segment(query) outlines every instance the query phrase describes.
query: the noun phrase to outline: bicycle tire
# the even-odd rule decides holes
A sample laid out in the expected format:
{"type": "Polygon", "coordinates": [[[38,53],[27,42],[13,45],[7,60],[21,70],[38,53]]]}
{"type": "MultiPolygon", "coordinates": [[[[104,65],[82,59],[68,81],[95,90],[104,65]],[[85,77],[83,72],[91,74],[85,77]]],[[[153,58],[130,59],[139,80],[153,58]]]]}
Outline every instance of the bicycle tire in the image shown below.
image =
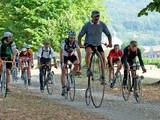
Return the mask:
{"type": "Polygon", "coordinates": [[[92,73],[93,71],[93,76],[88,76],[91,77],[87,79],[90,79],[90,86],[91,94],[91,98],[93,105],[97,108],[101,106],[104,96],[105,86],[104,75],[104,66],[102,58],[99,52],[97,50],[96,52],[92,54],[91,59],[90,66],[92,73]],[[104,84],[101,84],[102,81],[104,84]]]}
{"type": "Polygon", "coordinates": [[[53,94],[54,83],[53,74],[50,72],[49,74],[48,72],[46,84],[47,86],[47,90],[48,94],[51,94],[49,95],[53,94]]]}
{"type": "Polygon", "coordinates": [[[90,88],[88,87],[85,92],[85,99],[86,105],[90,105],[91,99],[91,95],[90,88]]]}
{"type": "Polygon", "coordinates": [[[127,101],[128,101],[130,95],[131,83],[131,77],[129,72],[127,78],[127,84],[124,86],[122,81],[122,86],[121,84],[122,88],[121,86],[122,91],[122,95],[124,100],[127,101]]]}
{"type": "Polygon", "coordinates": [[[119,88],[120,88],[121,91],[121,86],[123,81],[122,80],[122,76],[120,71],[117,72],[116,80],[115,80],[117,85],[115,85],[119,88]]]}
{"type": "Polygon", "coordinates": [[[7,95],[7,87],[6,74],[5,72],[2,72],[1,79],[1,89],[2,95],[5,99],[7,95]]]}
{"type": "Polygon", "coordinates": [[[67,79],[65,81],[65,86],[64,90],[65,88],[65,93],[64,98],[67,99],[68,98],[68,94],[70,83],[69,79],[67,78],[69,77],[67,73],[66,77],[67,79]]]}
{"type": "Polygon", "coordinates": [[[12,73],[12,81],[15,82],[15,73],[16,75],[15,70],[14,68],[11,73],[12,73]]]}
{"type": "Polygon", "coordinates": [[[141,79],[140,81],[137,77],[135,80],[134,89],[134,96],[137,102],[141,102],[142,96],[142,86],[141,79]]]}
{"type": "Polygon", "coordinates": [[[76,87],[75,82],[75,78],[72,73],[70,76],[69,74],[70,87],[68,92],[69,92],[70,99],[72,102],[75,98],[76,87]]]}
{"type": "Polygon", "coordinates": [[[28,78],[27,69],[25,67],[23,75],[25,88],[29,89],[28,88],[28,78]]]}

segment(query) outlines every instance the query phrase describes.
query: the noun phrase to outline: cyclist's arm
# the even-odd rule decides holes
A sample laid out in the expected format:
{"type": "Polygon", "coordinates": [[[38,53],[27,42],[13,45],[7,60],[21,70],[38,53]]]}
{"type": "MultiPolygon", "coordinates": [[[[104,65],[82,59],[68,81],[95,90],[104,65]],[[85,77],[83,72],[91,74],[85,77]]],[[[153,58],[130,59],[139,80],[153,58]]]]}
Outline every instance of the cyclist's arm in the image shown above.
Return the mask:
{"type": "Polygon", "coordinates": [[[15,43],[14,41],[11,45],[11,47],[13,55],[13,62],[15,62],[17,52],[15,43]]]}
{"type": "Polygon", "coordinates": [[[143,70],[144,66],[144,65],[141,54],[141,50],[139,48],[138,51],[138,57],[140,64],[140,65],[142,68],[143,70]]]}
{"type": "Polygon", "coordinates": [[[40,66],[40,61],[42,50],[42,48],[40,48],[37,54],[37,60],[38,64],[37,62],[38,66],[40,66]]]}
{"type": "Polygon", "coordinates": [[[82,45],[81,40],[83,36],[87,33],[87,24],[85,24],[82,28],[78,36],[78,43],[81,48],[82,45]]]}
{"type": "Polygon", "coordinates": [[[128,54],[128,49],[126,48],[125,47],[123,57],[123,61],[125,69],[128,69],[128,63],[127,65],[128,59],[127,60],[128,54]]]}
{"type": "Polygon", "coordinates": [[[52,48],[51,49],[51,56],[53,59],[54,64],[56,65],[57,64],[55,54],[52,48]]]}
{"type": "Polygon", "coordinates": [[[77,48],[77,53],[79,61],[79,64],[81,64],[81,53],[80,48],[77,48]]]}

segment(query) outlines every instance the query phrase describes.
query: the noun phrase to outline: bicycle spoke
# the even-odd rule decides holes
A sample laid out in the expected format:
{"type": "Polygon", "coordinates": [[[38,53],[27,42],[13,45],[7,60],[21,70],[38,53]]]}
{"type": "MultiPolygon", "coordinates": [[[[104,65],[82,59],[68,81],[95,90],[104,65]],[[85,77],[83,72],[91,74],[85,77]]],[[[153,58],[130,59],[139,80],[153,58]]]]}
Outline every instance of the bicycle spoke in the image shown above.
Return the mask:
{"type": "Polygon", "coordinates": [[[141,80],[137,79],[136,79],[135,83],[136,81],[136,83],[134,87],[134,96],[137,102],[140,102],[142,97],[142,87],[141,80]]]}

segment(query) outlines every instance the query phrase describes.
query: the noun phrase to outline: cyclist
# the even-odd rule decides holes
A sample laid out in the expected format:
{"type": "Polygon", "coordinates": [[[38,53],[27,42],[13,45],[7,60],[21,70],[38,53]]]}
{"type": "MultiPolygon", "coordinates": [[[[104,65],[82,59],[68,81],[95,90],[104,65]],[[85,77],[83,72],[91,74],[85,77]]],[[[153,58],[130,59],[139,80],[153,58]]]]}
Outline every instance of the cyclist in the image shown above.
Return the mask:
{"type": "Polygon", "coordinates": [[[80,47],[84,47],[85,45],[86,58],[85,56],[87,71],[87,76],[91,76],[92,75],[92,71],[89,69],[90,63],[90,59],[92,52],[94,46],[97,46],[97,50],[99,51],[102,56],[104,63],[104,67],[105,65],[105,57],[103,49],[101,45],[102,44],[101,42],[102,36],[102,32],[104,32],[108,38],[109,43],[108,46],[108,47],[112,47],[112,38],[110,33],[106,25],[106,24],[99,20],[100,16],[100,12],[96,10],[94,10],[91,15],[92,19],[92,20],[86,23],[82,28],[78,36],[78,42],[80,47]],[[81,40],[82,38],[86,33],[85,39],[84,46],[81,44],[81,40]]]}
{"type": "Polygon", "coordinates": [[[57,63],[55,57],[54,51],[53,50],[50,46],[50,42],[48,40],[44,40],[43,43],[44,46],[40,48],[37,55],[38,57],[38,66],[40,71],[39,75],[40,79],[40,90],[44,90],[43,83],[42,79],[43,80],[42,76],[43,74],[42,73],[43,67],[41,67],[41,65],[46,64],[51,63],[51,59],[52,57],[54,62],[55,68],[58,68],[57,63]]]}
{"type": "MultiPolygon", "coordinates": [[[[132,66],[136,61],[136,57],[137,55],[140,63],[140,67],[141,66],[143,72],[145,73],[146,71],[146,69],[145,69],[141,54],[141,50],[136,46],[138,45],[136,41],[132,41],[131,40],[130,45],[127,46],[124,50],[124,54],[122,58],[122,62],[124,65],[124,72],[123,85],[126,85],[127,83],[127,75],[129,67],[130,66],[132,66]]],[[[133,69],[132,71],[131,69],[132,77],[134,77],[133,69]]],[[[132,70],[132,67],[131,68],[132,70]]]]}
{"type": "Polygon", "coordinates": [[[60,56],[61,62],[61,79],[62,91],[61,95],[64,96],[65,94],[65,81],[66,69],[66,65],[68,61],[69,61],[74,64],[73,73],[74,74],[80,70],[80,67],[79,67],[81,64],[81,55],[80,48],[76,40],[75,41],[76,33],[73,31],[69,31],[68,35],[68,39],[67,37],[66,39],[62,41],[61,48],[60,56]],[[77,50],[78,58],[77,57],[74,52],[75,48],[77,50]]]}
{"type": "MultiPolygon", "coordinates": [[[[16,49],[16,45],[14,41],[12,39],[13,34],[10,32],[5,32],[4,35],[5,36],[1,39],[0,44],[0,55],[1,57],[0,62],[1,60],[0,65],[0,74],[2,71],[3,64],[2,60],[5,60],[7,58],[8,61],[13,61],[13,64],[15,64],[16,52],[17,54],[16,49]]],[[[12,66],[12,63],[8,63],[6,64],[7,72],[6,70],[7,78],[7,83],[8,83],[6,87],[7,88],[7,92],[10,92],[9,86],[10,80],[10,74],[12,66]]]]}
{"type": "Polygon", "coordinates": [[[118,66],[118,70],[117,68],[118,72],[122,67],[121,58],[123,54],[122,50],[119,49],[119,45],[117,44],[115,44],[114,47],[114,49],[110,50],[109,54],[107,58],[108,59],[109,73],[109,79],[110,87],[112,88],[114,84],[113,78],[114,70],[114,64],[116,63],[118,66]]]}
{"type": "Polygon", "coordinates": [[[26,44],[25,48],[27,49],[27,53],[30,53],[31,57],[31,68],[35,67],[34,66],[33,61],[34,63],[33,57],[33,53],[32,49],[31,49],[29,44],[26,44]]]}
{"type": "Polygon", "coordinates": [[[30,53],[26,51],[28,50],[26,48],[22,48],[22,52],[21,50],[19,57],[20,62],[21,76],[22,79],[24,66],[23,63],[25,61],[27,61],[29,65],[27,69],[28,71],[28,85],[31,85],[31,71],[30,64],[32,60],[32,57],[30,53]]]}

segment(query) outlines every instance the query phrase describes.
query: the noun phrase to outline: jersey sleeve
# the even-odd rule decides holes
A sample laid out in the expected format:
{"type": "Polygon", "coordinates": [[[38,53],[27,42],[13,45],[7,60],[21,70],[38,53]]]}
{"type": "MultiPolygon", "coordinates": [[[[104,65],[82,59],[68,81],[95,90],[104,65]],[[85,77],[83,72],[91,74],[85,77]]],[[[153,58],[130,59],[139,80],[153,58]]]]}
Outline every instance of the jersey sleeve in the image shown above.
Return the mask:
{"type": "Polygon", "coordinates": [[[106,24],[102,22],[101,21],[103,28],[103,32],[104,32],[106,36],[110,36],[110,33],[108,28],[106,24]]]}
{"type": "Polygon", "coordinates": [[[65,40],[63,40],[61,44],[61,49],[64,49],[65,45],[65,40]]]}
{"type": "Polygon", "coordinates": [[[41,47],[38,51],[37,56],[37,57],[41,57],[42,49],[41,47]]]}
{"type": "Polygon", "coordinates": [[[54,50],[51,48],[51,57],[54,58],[55,56],[54,50]]]}
{"type": "Polygon", "coordinates": [[[77,41],[75,41],[76,48],[80,48],[77,41]]]}
{"type": "Polygon", "coordinates": [[[11,49],[14,50],[12,49],[16,49],[16,45],[14,41],[11,45],[11,49]]]}
{"type": "Polygon", "coordinates": [[[30,56],[31,55],[33,55],[33,53],[32,49],[29,49],[30,56]]]}

